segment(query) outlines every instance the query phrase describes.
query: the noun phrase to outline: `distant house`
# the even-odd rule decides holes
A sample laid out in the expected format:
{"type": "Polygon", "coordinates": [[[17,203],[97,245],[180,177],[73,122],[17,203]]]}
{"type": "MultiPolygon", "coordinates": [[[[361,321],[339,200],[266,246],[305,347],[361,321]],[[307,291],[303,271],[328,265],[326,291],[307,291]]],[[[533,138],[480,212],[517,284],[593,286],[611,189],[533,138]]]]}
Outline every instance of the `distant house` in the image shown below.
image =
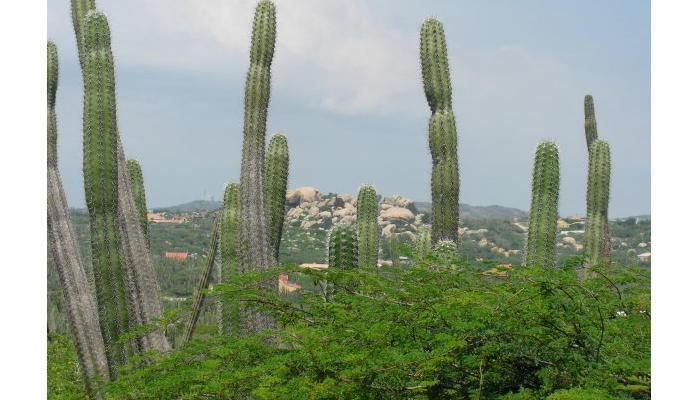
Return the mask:
{"type": "Polygon", "coordinates": [[[637,257],[639,262],[649,262],[651,258],[651,253],[649,252],[645,253],[643,253],[638,255],[637,257]]]}
{"type": "Polygon", "coordinates": [[[163,213],[149,213],[151,212],[147,213],[147,220],[150,221],[156,221],[163,220],[166,218],[161,214],[163,213]]]}
{"type": "Polygon", "coordinates": [[[304,263],[299,266],[302,268],[321,269],[326,269],[328,268],[328,264],[310,263],[304,263]]]}
{"type": "Polygon", "coordinates": [[[171,219],[163,219],[153,220],[154,222],[159,223],[166,223],[177,224],[181,223],[186,222],[185,218],[181,216],[175,216],[171,219]]]}
{"type": "Polygon", "coordinates": [[[278,277],[278,291],[285,294],[293,292],[301,288],[301,286],[295,283],[289,282],[288,276],[284,274],[280,274],[278,277]]]}
{"type": "Polygon", "coordinates": [[[187,252],[170,252],[166,251],[165,256],[165,258],[170,259],[172,259],[183,260],[187,258],[188,254],[187,252]]]}

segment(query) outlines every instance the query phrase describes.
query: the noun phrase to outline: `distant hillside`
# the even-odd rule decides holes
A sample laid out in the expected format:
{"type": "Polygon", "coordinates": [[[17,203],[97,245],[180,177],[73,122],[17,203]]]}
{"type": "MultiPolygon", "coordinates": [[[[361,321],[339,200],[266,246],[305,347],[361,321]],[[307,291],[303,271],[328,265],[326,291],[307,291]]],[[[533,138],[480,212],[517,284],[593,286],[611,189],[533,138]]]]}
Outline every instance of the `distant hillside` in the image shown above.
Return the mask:
{"type": "Polygon", "coordinates": [[[174,213],[185,213],[201,211],[210,211],[215,210],[222,207],[222,202],[218,201],[199,200],[195,200],[190,202],[178,205],[166,207],[158,207],[154,208],[154,211],[166,211],[174,213]]]}
{"type": "MultiPolygon", "coordinates": [[[[466,204],[459,204],[460,218],[472,220],[487,220],[491,219],[498,220],[511,220],[514,218],[527,219],[528,213],[520,209],[496,205],[484,206],[473,206],[466,204]]],[[[420,213],[429,213],[431,210],[431,202],[415,202],[416,207],[420,213]]]]}

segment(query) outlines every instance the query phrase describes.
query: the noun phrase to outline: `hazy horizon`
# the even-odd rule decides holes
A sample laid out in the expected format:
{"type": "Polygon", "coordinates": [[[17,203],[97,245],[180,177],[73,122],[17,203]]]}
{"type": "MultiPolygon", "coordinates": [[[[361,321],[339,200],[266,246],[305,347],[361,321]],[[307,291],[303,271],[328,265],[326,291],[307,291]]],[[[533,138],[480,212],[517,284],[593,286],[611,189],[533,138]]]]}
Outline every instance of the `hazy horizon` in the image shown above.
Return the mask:
{"type": "MultiPolygon", "coordinates": [[[[539,140],[552,139],[559,145],[561,164],[560,215],[585,214],[587,153],[583,129],[583,98],[586,93],[594,96],[599,136],[610,143],[612,156],[610,217],[651,214],[650,49],[650,3],[634,1],[570,3],[557,1],[425,2],[416,1],[322,0],[294,1],[277,0],[278,27],[267,135],[280,131],[288,135],[291,159],[289,188],[311,186],[325,193],[355,193],[362,183],[371,182],[383,196],[398,194],[419,201],[430,201],[430,157],[427,147],[427,124],[430,113],[422,89],[418,51],[420,23],[432,15],[444,22],[453,86],[453,107],[457,120],[461,182],[460,203],[529,209],[533,152],[539,140]]],[[[225,182],[238,179],[242,138],[243,92],[255,0],[210,0],[205,6],[195,0],[174,3],[163,0],[127,0],[97,3],[109,18],[115,62],[119,126],[127,157],[137,158],[142,164],[149,208],[177,205],[202,198],[205,192],[220,201],[225,182]]],[[[85,208],[82,174],[82,84],[68,2],[49,2],[48,7],[48,38],[58,45],[60,72],[57,102],[59,167],[70,207],[85,208]]]]}

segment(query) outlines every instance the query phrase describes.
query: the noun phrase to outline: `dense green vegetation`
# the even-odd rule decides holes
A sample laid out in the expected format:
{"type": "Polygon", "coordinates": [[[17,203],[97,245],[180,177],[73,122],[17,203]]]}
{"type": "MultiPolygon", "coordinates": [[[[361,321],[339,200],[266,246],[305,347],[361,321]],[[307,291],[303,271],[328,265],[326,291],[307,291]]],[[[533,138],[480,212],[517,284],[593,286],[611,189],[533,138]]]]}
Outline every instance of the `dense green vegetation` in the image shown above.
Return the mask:
{"type": "Polygon", "coordinates": [[[378,399],[606,399],[650,398],[650,282],[648,270],[615,265],[604,273],[597,270],[584,282],[579,277],[584,260],[575,256],[561,268],[545,269],[519,267],[500,279],[481,276],[482,268],[460,262],[439,265],[433,260],[404,269],[314,271],[289,267],[236,278],[232,284],[218,287],[220,295],[246,302],[275,315],[280,327],[272,346],[261,336],[245,337],[198,335],[184,348],[160,355],[149,353],[131,359],[120,379],[104,387],[110,399],[212,398],[297,399],[330,399],[353,398],[378,399]],[[263,276],[274,276],[281,272],[302,274],[311,281],[327,280],[335,287],[335,296],[328,302],[311,290],[284,297],[258,291],[253,284],[263,276]]]}

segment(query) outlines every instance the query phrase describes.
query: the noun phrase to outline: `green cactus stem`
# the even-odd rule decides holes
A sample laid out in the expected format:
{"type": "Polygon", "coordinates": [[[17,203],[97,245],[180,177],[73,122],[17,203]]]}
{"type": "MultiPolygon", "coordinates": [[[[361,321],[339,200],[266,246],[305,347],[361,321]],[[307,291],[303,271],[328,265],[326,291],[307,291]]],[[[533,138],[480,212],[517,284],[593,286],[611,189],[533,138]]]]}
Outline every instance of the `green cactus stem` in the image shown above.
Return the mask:
{"type": "Polygon", "coordinates": [[[594,105],[592,96],[589,94],[584,96],[584,128],[587,147],[589,151],[593,142],[598,139],[597,126],[595,115],[594,105]]]}
{"type": "Polygon", "coordinates": [[[390,252],[392,259],[392,267],[400,267],[401,265],[399,245],[399,240],[397,234],[391,234],[389,238],[389,242],[390,252]]]}
{"type": "Polygon", "coordinates": [[[95,10],[95,0],[71,0],[71,17],[72,15],[73,26],[78,45],[78,54],[81,70],[84,70],[84,52],[82,44],[83,42],[83,30],[85,21],[85,17],[89,11],[95,10]]]}
{"type": "Polygon", "coordinates": [[[129,159],[127,162],[127,169],[131,183],[132,193],[139,218],[140,225],[143,232],[146,243],[150,248],[149,226],[148,224],[146,198],[141,165],[136,159],[129,159]]]}
{"type": "MultiPolygon", "coordinates": [[[[239,219],[238,215],[240,196],[239,185],[234,182],[228,182],[224,191],[223,211],[221,217],[220,249],[221,251],[221,283],[230,284],[239,271],[239,242],[238,237],[240,233],[239,219]]],[[[222,334],[229,335],[234,335],[239,333],[239,310],[238,305],[235,301],[229,300],[224,300],[222,304],[221,326],[222,334]]]]}
{"type": "Polygon", "coordinates": [[[184,338],[184,342],[188,342],[192,339],[196,325],[203,307],[207,289],[215,267],[217,252],[219,247],[221,224],[221,216],[218,216],[215,220],[212,228],[212,232],[210,240],[210,246],[205,261],[205,265],[199,280],[192,310],[184,338]]]}
{"type": "Polygon", "coordinates": [[[609,264],[611,260],[611,251],[609,230],[608,211],[611,166],[610,149],[608,143],[602,140],[595,140],[591,146],[589,158],[587,198],[587,211],[584,250],[589,256],[590,265],[609,264]]]}
{"type": "Polygon", "coordinates": [[[543,141],[537,147],[533,172],[531,205],[529,219],[526,254],[526,266],[531,267],[539,267],[550,268],[555,266],[555,248],[558,214],[559,184],[559,157],[558,148],[553,141],[543,141]]]}
{"type": "Polygon", "coordinates": [[[270,218],[271,244],[276,262],[279,258],[279,251],[283,229],[283,226],[286,214],[285,210],[289,160],[289,154],[287,140],[284,134],[278,133],[273,135],[269,144],[266,159],[266,174],[268,211],[270,218]]]}
{"type": "Polygon", "coordinates": [[[638,257],[637,252],[633,249],[629,249],[627,253],[627,266],[632,267],[638,267],[639,263],[638,262],[638,257]]]}
{"type": "Polygon", "coordinates": [[[47,45],[47,64],[48,68],[47,81],[48,90],[47,115],[47,134],[48,140],[47,163],[47,222],[48,238],[53,264],[59,275],[65,307],[65,311],[75,347],[80,368],[88,393],[93,392],[101,380],[108,379],[108,368],[106,354],[99,323],[97,306],[91,292],[90,287],[80,255],[77,239],[70,217],[61,178],[58,170],[56,146],[57,142],[57,128],[55,106],[58,81],[58,54],[55,44],[49,41],[47,45]]]}
{"type": "Polygon", "coordinates": [[[429,123],[429,144],[432,160],[431,191],[432,203],[432,243],[436,244],[441,240],[452,240],[455,244],[458,240],[459,208],[459,170],[457,152],[457,136],[455,118],[452,109],[451,86],[446,44],[442,24],[436,19],[430,18],[423,22],[421,29],[420,47],[422,74],[425,95],[432,114],[429,123]]]}
{"type": "Polygon", "coordinates": [[[431,227],[428,225],[422,225],[418,230],[415,246],[416,260],[418,261],[422,261],[426,260],[430,252],[432,246],[431,243],[431,227]]]}
{"type": "Polygon", "coordinates": [[[448,263],[453,261],[458,260],[457,248],[456,244],[452,241],[448,240],[440,240],[433,248],[433,253],[436,259],[443,263],[448,263]]]}
{"type": "Polygon", "coordinates": [[[366,184],[360,187],[357,199],[357,208],[356,227],[358,239],[358,253],[360,266],[365,267],[377,267],[379,251],[380,229],[378,223],[378,204],[379,198],[375,189],[372,185],[366,184]]]}
{"type": "Polygon", "coordinates": [[[350,224],[335,224],[331,229],[329,233],[327,246],[328,250],[328,255],[327,260],[329,269],[342,269],[349,270],[356,269],[360,266],[358,257],[359,251],[359,245],[355,229],[350,224]]]}
{"type": "Polygon", "coordinates": [[[107,21],[103,14],[91,10],[85,18],[84,39],[85,86],[83,122],[84,136],[84,156],[83,165],[86,200],[90,217],[93,269],[102,335],[108,350],[107,357],[111,377],[115,379],[118,368],[134,350],[131,346],[116,343],[120,336],[135,327],[133,316],[135,312],[129,293],[129,283],[119,245],[120,240],[117,216],[117,145],[116,106],[114,91],[113,67],[107,21]]]}
{"type": "MultiPolygon", "coordinates": [[[[266,201],[265,144],[267,113],[270,95],[270,69],[275,45],[276,27],[275,4],[266,0],[258,3],[253,24],[250,58],[250,65],[247,75],[245,90],[244,136],[240,175],[239,242],[239,268],[241,272],[262,271],[275,265],[270,236],[270,220],[266,201]]],[[[274,319],[249,307],[242,307],[241,329],[244,334],[260,332],[265,329],[273,329],[276,325],[274,319]]],[[[260,290],[277,293],[277,279],[269,279],[259,284],[260,290]]]]}

